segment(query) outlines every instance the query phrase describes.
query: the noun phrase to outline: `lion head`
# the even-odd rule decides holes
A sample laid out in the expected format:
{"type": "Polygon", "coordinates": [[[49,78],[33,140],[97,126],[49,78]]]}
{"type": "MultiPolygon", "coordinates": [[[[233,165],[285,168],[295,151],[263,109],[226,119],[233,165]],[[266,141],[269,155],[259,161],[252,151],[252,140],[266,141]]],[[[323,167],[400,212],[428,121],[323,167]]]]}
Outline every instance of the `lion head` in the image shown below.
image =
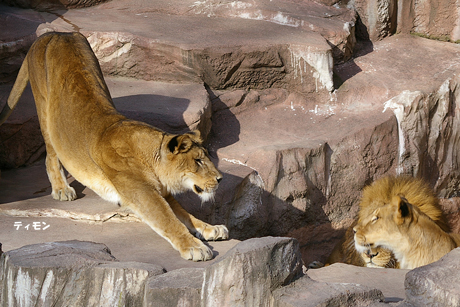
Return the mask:
{"type": "Polygon", "coordinates": [[[398,250],[401,246],[410,244],[405,235],[407,231],[406,226],[411,223],[415,217],[412,213],[415,209],[401,194],[393,197],[391,202],[374,210],[371,214],[359,220],[356,226],[353,228],[355,245],[356,250],[361,253],[369,253],[374,251],[378,247],[385,247],[392,250],[398,250]]]}
{"type": "Polygon", "coordinates": [[[397,195],[392,198],[390,203],[376,209],[368,216],[359,221],[353,229],[354,233],[355,247],[358,252],[364,252],[379,246],[387,248],[391,250],[398,261],[400,268],[407,269],[412,269],[436,261],[456,247],[460,244],[459,236],[447,233],[429,217],[420,210],[419,207],[411,205],[406,198],[401,195],[397,195]]]}
{"type": "Polygon", "coordinates": [[[172,136],[167,139],[167,145],[164,150],[166,151],[164,163],[165,164],[162,181],[167,183],[167,187],[170,193],[175,194],[188,190],[192,191],[200,197],[203,202],[213,199],[219,183],[223,177],[214,165],[210,159],[206,149],[202,146],[202,142],[199,131],[193,131],[193,132],[172,136]]]}
{"type": "MultiPolygon", "coordinates": [[[[376,181],[372,184],[364,188],[362,198],[359,205],[360,209],[358,219],[358,223],[363,224],[363,221],[374,213],[376,209],[386,206],[391,202],[393,197],[400,195],[410,204],[417,207],[437,224],[442,229],[448,233],[449,227],[444,215],[440,207],[436,196],[426,182],[421,179],[408,176],[387,176],[376,181]]],[[[360,255],[366,266],[379,267],[396,268],[400,266],[395,259],[393,253],[389,250],[379,246],[375,246],[361,251],[360,255]]]]}

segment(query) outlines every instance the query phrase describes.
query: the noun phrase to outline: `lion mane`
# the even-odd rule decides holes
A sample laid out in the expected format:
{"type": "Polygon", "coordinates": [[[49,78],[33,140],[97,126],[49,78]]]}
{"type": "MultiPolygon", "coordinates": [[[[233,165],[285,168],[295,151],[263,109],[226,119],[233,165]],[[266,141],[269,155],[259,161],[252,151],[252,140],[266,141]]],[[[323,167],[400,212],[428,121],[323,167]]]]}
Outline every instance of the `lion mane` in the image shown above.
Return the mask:
{"type": "Polygon", "coordinates": [[[377,208],[370,214],[360,219],[354,229],[354,236],[356,251],[363,252],[378,246],[391,250],[402,269],[413,269],[436,261],[453,249],[459,246],[460,242],[460,236],[457,234],[447,233],[417,206],[413,206],[403,195],[395,195],[389,203],[377,208]]]}
{"type": "Polygon", "coordinates": [[[399,268],[400,265],[392,251],[381,246],[376,246],[358,251],[355,247],[354,232],[353,228],[360,223],[370,215],[378,208],[388,205],[392,200],[394,196],[403,195],[411,205],[416,207],[440,227],[443,231],[448,232],[450,231],[447,221],[439,205],[438,199],[427,183],[421,179],[408,176],[388,176],[378,180],[363,189],[362,197],[359,204],[359,210],[358,217],[346,231],[345,235],[337,244],[327,260],[326,265],[338,262],[346,263],[361,266],[380,268],[399,268]]]}

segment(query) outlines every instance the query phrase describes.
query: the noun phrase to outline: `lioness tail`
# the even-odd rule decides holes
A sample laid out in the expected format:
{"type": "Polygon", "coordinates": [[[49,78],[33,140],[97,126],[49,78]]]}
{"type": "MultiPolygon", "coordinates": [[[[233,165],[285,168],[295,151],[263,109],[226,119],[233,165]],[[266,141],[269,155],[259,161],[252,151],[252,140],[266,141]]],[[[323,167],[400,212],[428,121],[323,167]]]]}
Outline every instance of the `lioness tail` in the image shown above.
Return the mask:
{"type": "Polygon", "coordinates": [[[7,101],[0,114],[0,125],[2,125],[8,118],[15,107],[24,90],[27,85],[29,80],[28,65],[27,56],[26,56],[19,71],[18,75],[12,89],[7,101]]]}

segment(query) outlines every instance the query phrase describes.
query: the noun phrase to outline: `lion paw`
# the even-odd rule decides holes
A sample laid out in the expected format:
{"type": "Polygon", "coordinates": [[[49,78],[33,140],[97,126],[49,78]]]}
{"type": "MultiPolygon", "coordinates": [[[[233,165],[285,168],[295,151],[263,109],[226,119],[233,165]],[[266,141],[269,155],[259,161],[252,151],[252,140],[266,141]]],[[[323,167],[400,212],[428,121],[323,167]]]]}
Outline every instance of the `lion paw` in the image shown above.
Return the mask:
{"type": "Polygon", "coordinates": [[[51,194],[54,199],[61,201],[71,201],[76,199],[77,197],[75,190],[71,187],[69,186],[62,189],[55,191],[53,190],[52,194],[51,194]]]}
{"type": "Polygon", "coordinates": [[[201,234],[201,235],[203,239],[208,241],[225,240],[229,238],[229,233],[227,228],[223,225],[216,225],[214,226],[208,225],[201,234]]]}
{"type": "Polygon", "coordinates": [[[213,253],[211,249],[202,242],[199,240],[193,237],[194,241],[194,245],[187,248],[184,248],[180,251],[181,257],[187,260],[198,261],[205,261],[209,260],[213,258],[213,253]]]}

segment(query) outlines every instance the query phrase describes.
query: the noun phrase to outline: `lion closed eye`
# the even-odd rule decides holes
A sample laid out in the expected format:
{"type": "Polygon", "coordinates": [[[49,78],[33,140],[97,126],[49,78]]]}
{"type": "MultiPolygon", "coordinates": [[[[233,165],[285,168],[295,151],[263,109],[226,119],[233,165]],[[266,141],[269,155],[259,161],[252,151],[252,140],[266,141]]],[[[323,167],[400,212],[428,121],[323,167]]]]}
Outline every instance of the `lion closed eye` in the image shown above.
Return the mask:
{"type": "Polygon", "coordinates": [[[354,237],[356,249],[361,252],[371,247],[380,246],[384,247],[392,251],[400,265],[400,268],[407,269],[411,269],[434,262],[456,247],[460,242],[458,235],[450,234],[444,231],[431,219],[416,206],[411,205],[404,197],[398,195],[393,197],[391,203],[376,209],[371,215],[360,220],[354,228],[355,233],[354,237]]]}
{"type": "Polygon", "coordinates": [[[445,231],[449,232],[449,227],[440,207],[437,198],[432,190],[423,180],[407,176],[388,176],[380,179],[368,186],[364,188],[360,203],[358,217],[352,225],[347,230],[342,240],[338,243],[329,257],[326,264],[330,264],[336,262],[343,262],[360,266],[398,268],[399,264],[391,250],[380,246],[364,249],[358,252],[355,247],[353,228],[358,222],[371,215],[378,208],[386,205],[390,203],[393,196],[400,195],[404,195],[408,202],[417,207],[445,231]]]}

